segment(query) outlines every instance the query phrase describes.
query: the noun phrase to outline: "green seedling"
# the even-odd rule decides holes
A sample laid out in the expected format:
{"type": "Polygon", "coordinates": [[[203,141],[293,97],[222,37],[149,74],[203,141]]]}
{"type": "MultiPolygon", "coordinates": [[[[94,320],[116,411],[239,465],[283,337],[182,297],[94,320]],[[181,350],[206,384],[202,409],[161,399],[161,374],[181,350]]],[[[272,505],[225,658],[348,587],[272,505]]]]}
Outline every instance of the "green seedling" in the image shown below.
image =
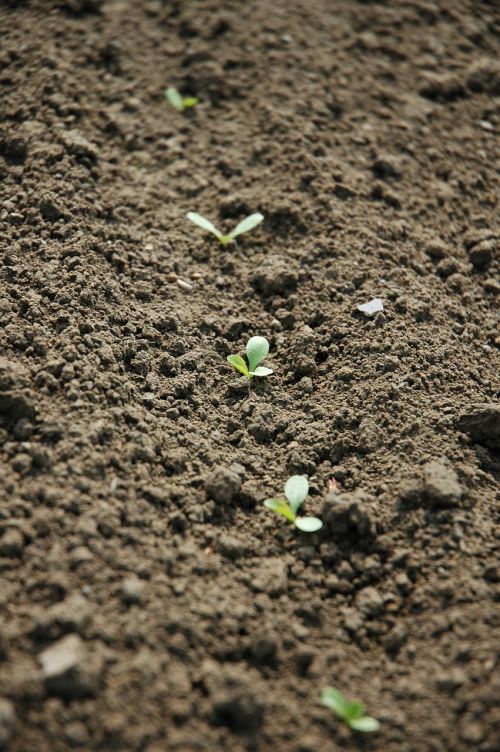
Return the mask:
{"type": "Polygon", "coordinates": [[[199,227],[213,234],[224,247],[234,241],[238,236],[251,230],[261,223],[264,218],[261,213],[255,213],[247,217],[238,224],[228,235],[224,235],[207,219],[201,215],[195,212],[190,212],[185,216],[192,222],[199,227]]]}
{"type": "Polygon", "coordinates": [[[254,336],[247,341],[246,350],[248,365],[242,357],[238,355],[229,355],[226,360],[235,368],[244,375],[250,379],[255,376],[262,377],[267,376],[273,373],[272,369],[259,365],[267,355],[269,351],[269,343],[266,338],[259,336],[254,336]]]}
{"type": "Polygon", "coordinates": [[[349,701],[338,688],[328,687],[321,692],[321,700],[324,705],[333,711],[353,730],[367,733],[378,731],[380,727],[380,723],[375,718],[365,715],[363,702],[355,701],[349,701]]]}
{"type": "Polygon", "coordinates": [[[194,97],[183,97],[176,88],[170,87],[165,90],[165,94],[166,98],[170,105],[180,112],[183,112],[188,109],[193,107],[197,104],[199,100],[194,97]]]}
{"type": "Polygon", "coordinates": [[[264,500],[264,506],[282,516],[301,531],[313,533],[321,529],[323,522],[315,517],[306,517],[298,516],[298,511],[308,495],[309,485],[306,476],[294,475],[287,480],[284,490],[285,498],[272,498],[264,500]]]}

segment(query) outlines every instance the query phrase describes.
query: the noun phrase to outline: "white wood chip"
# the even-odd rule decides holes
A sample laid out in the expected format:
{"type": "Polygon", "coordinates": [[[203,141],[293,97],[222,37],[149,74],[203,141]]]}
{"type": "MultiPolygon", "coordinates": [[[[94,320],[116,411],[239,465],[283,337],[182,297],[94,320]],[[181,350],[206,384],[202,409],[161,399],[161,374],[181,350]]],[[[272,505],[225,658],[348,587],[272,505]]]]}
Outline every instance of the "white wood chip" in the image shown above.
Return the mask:
{"type": "Polygon", "coordinates": [[[193,290],[193,285],[179,278],[176,281],[178,286],[183,290],[186,292],[192,292],[193,290]]]}

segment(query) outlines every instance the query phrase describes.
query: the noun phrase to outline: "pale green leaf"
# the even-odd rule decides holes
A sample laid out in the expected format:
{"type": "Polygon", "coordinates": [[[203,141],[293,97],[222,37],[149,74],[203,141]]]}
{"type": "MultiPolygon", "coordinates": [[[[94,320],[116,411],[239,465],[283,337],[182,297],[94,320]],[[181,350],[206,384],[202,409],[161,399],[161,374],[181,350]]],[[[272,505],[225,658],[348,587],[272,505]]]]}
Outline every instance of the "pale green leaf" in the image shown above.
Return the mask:
{"type": "Polygon", "coordinates": [[[243,374],[248,377],[249,373],[248,368],[244,360],[241,356],[237,355],[229,355],[226,360],[234,367],[243,374]]]}
{"type": "Polygon", "coordinates": [[[295,522],[295,526],[299,529],[304,532],[314,533],[321,529],[323,523],[319,518],[313,517],[296,517],[295,522]]]}
{"type": "Polygon", "coordinates": [[[273,373],[273,370],[269,368],[261,366],[258,366],[254,371],[250,371],[250,375],[253,376],[262,377],[270,375],[273,373]]]}
{"type": "Polygon", "coordinates": [[[184,108],[183,100],[177,89],[173,87],[170,87],[165,90],[165,95],[168,101],[177,111],[182,112],[184,108]]]}
{"type": "Polygon", "coordinates": [[[218,229],[207,219],[201,215],[195,212],[188,212],[186,216],[189,220],[199,227],[213,234],[219,239],[223,237],[218,229]]]}
{"type": "Polygon", "coordinates": [[[309,487],[308,481],[305,476],[293,475],[287,481],[285,487],[285,495],[295,515],[307,496],[309,487]]]}
{"type": "Polygon", "coordinates": [[[268,354],[269,350],[269,343],[266,338],[259,336],[253,336],[248,342],[246,346],[246,352],[250,371],[254,372],[256,368],[268,354]]]}
{"type": "Polygon", "coordinates": [[[361,718],[364,714],[365,709],[363,703],[358,701],[349,701],[347,707],[347,718],[349,721],[354,720],[361,718]]]}
{"type": "Polygon", "coordinates": [[[321,700],[324,705],[336,713],[342,718],[345,719],[348,711],[348,702],[341,691],[332,687],[324,688],[321,694],[321,700]]]}
{"type": "Polygon", "coordinates": [[[265,499],[264,504],[266,508],[286,518],[289,522],[294,522],[295,517],[288,504],[285,499],[276,498],[265,499]]]}
{"type": "Polygon", "coordinates": [[[264,217],[261,213],[255,213],[242,220],[233,230],[229,236],[233,239],[242,234],[247,232],[251,230],[263,221],[264,217]]]}
{"type": "Polygon", "coordinates": [[[370,732],[377,732],[380,728],[380,724],[378,720],[369,716],[363,716],[363,717],[350,721],[349,724],[351,728],[357,731],[369,733],[370,732]]]}

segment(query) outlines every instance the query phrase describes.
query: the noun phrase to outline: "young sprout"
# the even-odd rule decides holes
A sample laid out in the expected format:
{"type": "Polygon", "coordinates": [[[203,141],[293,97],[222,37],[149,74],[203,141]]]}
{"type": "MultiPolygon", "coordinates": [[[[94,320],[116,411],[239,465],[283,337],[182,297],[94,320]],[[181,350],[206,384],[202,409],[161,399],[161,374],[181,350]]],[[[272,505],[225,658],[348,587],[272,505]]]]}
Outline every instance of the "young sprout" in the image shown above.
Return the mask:
{"type": "Polygon", "coordinates": [[[173,108],[174,107],[178,112],[183,112],[187,109],[194,107],[198,103],[198,99],[194,97],[182,97],[182,96],[177,89],[173,87],[170,87],[165,90],[165,95],[167,100],[173,108]]]}
{"type": "Polygon", "coordinates": [[[251,230],[261,223],[264,218],[261,213],[255,213],[250,215],[240,222],[228,235],[224,235],[207,219],[201,215],[195,212],[190,212],[185,216],[192,222],[199,227],[209,232],[215,236],[224,247],[234,241],[236,237],[251,230]]]}
{"type": "Polygon", "coordinates": [[[243,374],[250,379],[256,376],[260,377],[267,376],[273,373],[272,369],[259,365],[267,355],[269,351],[269,343],[266,338],[259,336],[254,336],[249,339],[246,346],[246,354],[248,362],[248,366],[240,355],[229,355],[226,360],[243,374]]]}
{"type": "Polygon", "coordinates": [[[264,500],[264,505],[269,509],[281,515],[300,530],[304,532],[317,532],[322,526],[322,521],[315,517],[302,517],[297,514],[300,507],[308,496],[309,484],[306,476],[294,475],[287,480],[284,490],[285,498],[272,498],[264,500]]]}
{"type": "Polygon", "coordinates": [[[335,688],[331,687],[326,687],[321,694],[321,700],[324,705],[335,712],[351,729],[363,732],[374,732],[379,730],[381,724],[376,719],[364,714],[364,704],[358,701],[348,701],[342,692],[335,688]]]}

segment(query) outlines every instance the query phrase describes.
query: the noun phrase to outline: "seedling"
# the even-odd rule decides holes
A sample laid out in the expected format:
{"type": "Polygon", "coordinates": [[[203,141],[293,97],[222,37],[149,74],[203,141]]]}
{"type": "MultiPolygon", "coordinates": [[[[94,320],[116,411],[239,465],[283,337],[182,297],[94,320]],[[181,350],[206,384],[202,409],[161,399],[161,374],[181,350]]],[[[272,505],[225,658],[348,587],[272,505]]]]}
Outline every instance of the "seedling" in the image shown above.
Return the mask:
{"type": "Polygon", "coordinates": [[[261,213],[255,213],[250,215],[240,222],[228,235],[224,235],[207,219],[201,215],[195,212],[190,212],[185,216],[192,222],[199,227],[213,234],[224,247],[234,241],[238,236],[251,230],[261,223],[264,218],[261,213]]]}
{"type": "Polygon", "coordinates": [[[340,690],[332,687],[326,687],[321,694],[321,700],[324,705],[335,712],[350,728],[354,730],[368,733],[378,731],[380,727],[380,723],[374,718],[364,714],[364,704],[358,701],[349,701],[340,690]]]}
{"type": "Polygon", "coordinates": [[[308,494],[309,486],[306,476],[294,475],[287,480],[284,490],[285,498],[272,498],[264,500],[264,506],[282,516],[300,530],[304,532],[317,532],[322,526],[322,521],[315,517],[304,517],[298,516],[297,512],[305,500],[308,494]]]}
{"type": "Polygon", "coordinates": [[[226,360],[237,369],[237,370],[250,379],[256,376],[260,377],[267,376],[273,373],[272,369],[259,365],[267,355],[269,351],[269,343],[266,338],[259,336],[254,336],[247,341],[246,350],[246,354],[248,362],[248,366],[240,355],[229,355],[226,360]]]}
{"type": "Polygon", "coordinates": [[[199,100],[194,97],[183,97],[176,88],[170,87],[165,90],[165,94],[166,98],[170,105],[180,112],[184,112],[185,110],[193,107],[197,104],[199,100]]]}

